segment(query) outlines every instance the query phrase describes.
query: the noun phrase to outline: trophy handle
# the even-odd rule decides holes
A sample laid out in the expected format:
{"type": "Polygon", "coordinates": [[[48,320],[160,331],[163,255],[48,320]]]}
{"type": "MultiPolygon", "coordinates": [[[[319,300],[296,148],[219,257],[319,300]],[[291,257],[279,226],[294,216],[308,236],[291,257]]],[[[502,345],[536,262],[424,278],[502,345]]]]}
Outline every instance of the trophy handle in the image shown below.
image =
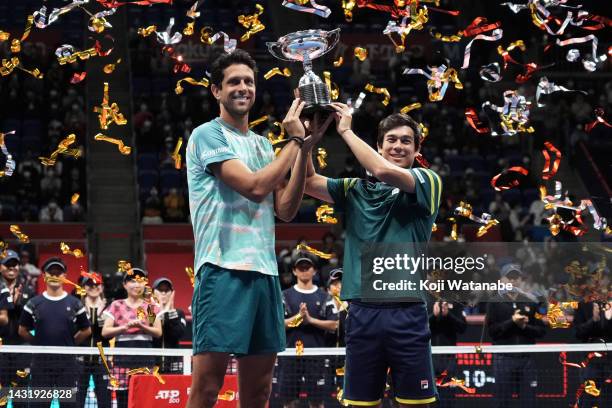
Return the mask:
{"type": "Polygon", "coordinates": [[[339,41],[340,37],[340,29],[339,27],[331,31],[327,32],[327,37],[332,37],[332,38],[325,52],[326,53],[328,52],[336,46],[339,41]]]}
{"type": "Polygon", "coordinates": [[[267,42],[266,44],[268,48],[268,50],[272,55],[278,59],[291,62],[295,62],[295,60],[291,59],[288,58],[283,55],[282,50],[281,44],[277,42],[267,42]]]}

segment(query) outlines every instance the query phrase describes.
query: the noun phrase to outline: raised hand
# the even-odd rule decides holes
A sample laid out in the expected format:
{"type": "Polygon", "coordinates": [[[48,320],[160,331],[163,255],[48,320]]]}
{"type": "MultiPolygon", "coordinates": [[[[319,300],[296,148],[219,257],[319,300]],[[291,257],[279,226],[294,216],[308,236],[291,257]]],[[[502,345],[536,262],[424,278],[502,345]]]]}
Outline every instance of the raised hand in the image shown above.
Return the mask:
{"type": "Polygon", "coordinates": [[[336,102],[332,102],[331,107],[335,110],[336,120],[336,128],[338,133],[342,136],[345,131],[351,130],[352,122],[352,113],[350,108],[345,104],[336,102]]]}
{"type": "Polygon", "coordinates": [[[300,119],[301,112],[305,105],[306,104],[297,97],[292,103],[282,123],[282,125],[285,130],[290,137],[292,136],[301,138],[305,138],[306,132],[304,126],[300,119]]]}
{"type": "Polygon", "coordinates": [[[308,132],[308,136],[305,138],[304,149],[307,150],[311,150],[321,139],[325,133],[335,116],[333,113],[328,116],[325,121],[321,125],[320,112],[315,112],[313,119],[310,121],[308,120],[304,122],[304,126],[308,132]]]}

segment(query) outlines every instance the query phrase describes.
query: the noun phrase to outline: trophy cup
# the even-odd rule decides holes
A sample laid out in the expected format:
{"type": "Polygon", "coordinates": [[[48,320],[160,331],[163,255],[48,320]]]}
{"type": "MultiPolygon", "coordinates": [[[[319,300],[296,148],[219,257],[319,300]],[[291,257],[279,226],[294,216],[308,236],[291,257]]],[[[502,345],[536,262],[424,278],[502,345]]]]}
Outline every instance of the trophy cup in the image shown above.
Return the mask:
{"type": "Polygon", "coordinates": [[[299,96],[305,103],[303,112],[307,114],[312,113],[318,110],[331,110],[330,105],[331,103],[330,92],[327,86],[312,70],[312,60],[324,55],[336,45],[339,39],[340,27],[331,31],[327,31],[315,29],[299,31],[288,34],[282,37],[276,42],[266,42],[267,46],[270,53],[276,58],[287,61],[302,61],[305,73],[301,78],[298,86],[299,96]]]}

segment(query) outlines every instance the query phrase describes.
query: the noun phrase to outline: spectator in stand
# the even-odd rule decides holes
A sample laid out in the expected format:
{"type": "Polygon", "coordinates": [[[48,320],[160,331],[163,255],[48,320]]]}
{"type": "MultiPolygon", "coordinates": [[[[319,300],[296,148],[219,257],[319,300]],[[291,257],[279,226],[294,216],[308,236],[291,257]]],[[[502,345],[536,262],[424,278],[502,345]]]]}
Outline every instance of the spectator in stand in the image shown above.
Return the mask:
{"type": "MultiPolygon", "coordinates": [[[[293,274],[297,277],[297,282],[293,287],[283,291],[283,302],[285,310],[285,327],[287,331],[287,347],[295,347],[300,341],[304,348],[319,347],[325,347],[325,333],[337,330],[338,326],[337,315],[333,315],[333,302],[330,295],[313,284],[313,278],[316,273],[315,263],[307,253],[298,252],[294,258],[293,265],[293,274]]],[[[284,402],[286,407],[297,407],[300,392],[305,392],[309,395],[308,402],[310,407],[323,407],[323,401],[326,394],[331,391],[328,373],[330,363],[328,359],[302,357],[298,359],[292,359],[282,360],[279,369],[280,395],[284,402]]]]}
{"type": "Polygon", "coordinates": [[[40,187],[43,200],[57,197],[60,192],[62,187],[62,183],[61,178],[57,177],[53,169],[48,169],[45,173],[44,177],[40,180],[40,187]]]}
{"type": "MultiPolygon", "coordinates": [[[[574,325],[576,332],[576,336],[581,342],[588,343],[612,342],[612,301],[606,302],[580,302],[574,316],[574,325]]],[[[578,407],[582,408],[601,407],[608,407],[612,406],[612,391],[606,381],[608,378],[612,378],[612,358],[609,353],[605,353],[600,357],[593,357],[584,368],[580,370],[580,381],[583,383],[589,380],[593,380],[597,388],[602,391],[598,398],[588,393],[584,393],[579,402],[578,407]]]]}
{"type": "MultiPolygon", "coordinates": [[[[187,324],[184,311],[175,308],[174,304],[175,292],[172,281],[165,277],[161,277],[154,282],[152,287],[155,295],[159,301],[160,309],[157,315],[162,324],[162,337],[154,339],[153,344],[154,348],[181,348],[179,343],[186,331],[187,324]]],[[[162,357],[160,366],[163,373],[167,373],[182,374],[182,357],[162,357]]]]}
{"type": "Polygon", "coordinates": [[[171,188],[168,194],[165,196],[163,201],[164,205],[164,220],[167,222],[181,222],[185,221],[186,216],[185,212],[186,208],[185,203],[185,199],[183,195],[178,193],[178,190],[175,188],[171,188]]]}
{"type": "Polygon", "coordinates": [[[79,201],[74,203],[70,203],[66,205],[63,209],[63,222],[81,222],[85,221],[85,217],[84,210],[79,201]]]}
{"type": "MultiPolygon", "coordinates": [[[[431,332],[431,342],[432,346],[455,346],[457,343],[457,337],[465,331],[467,327],[467,323],[462,304],[455,302],[437,301],[432,303],[431,312],[429,315],[429,325],[431,332]]],[[[436,377],[443,376],[443,382],[447,382],[453,377],[460,378],[456,364],[456,359],[454,355],[434,355],[433,360],[436,377]]],[[[449,388],[439,387],[438,390],[441,395],[438,407],[453,407],[452,402],[454,391],[450,392],[449,388]]]]}
{"type": "MultiPolygon", "coordinates": [[[[545,336],[545,327],[543,322],[535,317],[537,306],[534,298],[527,295],[520,289],[523,275],[520,265],[509,263],[501,267],[500,274],[503,281],[512,283],[514,290],[503,293],[492,299],[487,308],[486,321],[494,345],[506,345],[535,344],[536,339],[545,336]]],[[[506,408],[512,406],[514,389],[517,385],[520,390],[516,390],[520,398],[521,406],[525,408],[536,407],[536,392],[538,384],[536,363],[531,353],[523,354],[496,354],[493,359],[495,383],[495,397],[499,408],[506,408]],[[515,378],[519,379],[517,384],[515,378]]]]}
{"type": "MultiPolygon", "coordinates": [[[[44,264],[42,269],[45,273],[46,291],[27,302],[23,309],[19,324],[19,335],[27,342],[36,346],[64,346],[73,347],[85,341],[91,334],[90,324],[84,307],[80,300],[64,291],[61,280],[66,277],[67,267],[60,258],[50,258],[44,264]]],[[[34,388],[47,387],[79,387],[81,367],[74,355],[34,354],[32,358],[30,376],[30,387],[34,388]]],[[[49,403],[30,403],[28,407],[48,407],[49,403]]],[[[75,402],[62,402],[63,407],[77,407],[75,402]]]]}
{"type": "Polygon", "coordinates": [[[40,222],[63,222],[63,215],[62,211],[55,200],[51,200],[48,204],[40,210],[39,218],[40,222]]]}
{"type": "MultiPolygon", "coordinates": [[[[82,277],[79,284],[85,289],[86,294],[83,300],[88,318],[91,324],[92,330],[92,334],[86,342],[82,343],[83,346],[92,347],[97,347],[97,342],[102,342],[106,348],[109,342],[102,335],[102,329],[104,325],[105,317],[104,312],[108,306],[104,294],[104,289],[102,276],[95,272],[90,272],[89,276],[82,277]]],[[[80,383],[80,391],[78,401],[78,408],[83,407],[87,396],[87,392],[90,380],[90,376],[93,376],[95,386],[94,390],[96,397],[98,408],[111,408],[111,403],[110,392],[108,388],[108,377],[100,357],[97,355],[89,355],[85,357],[83,374],[80,383]]]]}
{"type": "Polygon", "coordinates": [[[20,263],[21,267],[26,273],[26,279],[30,287],[35,293],[37,286],[37,279],[41,274],[41,270],[37,267],[31,262],[31,252],[27,249],[22,249],[20,252],[20,263]]]}
{"type": "MultiPolygon", "coordinates": [[[[9,323],[9,312],[14,308],[11,293],[9,289],[0,278],[0,339],[2,339],[2,334],[3,330],[9,323]]],[[[0,356],[0,384],[6,384],[11,381],[11,377],[14,371],[11,362],[14,358],[12,353],[2,353],[0,356]]]]}
{"type": "Polygon", "coordinates": [[[145,201],[144,210],[144,215],[142,221],[145,224],[154,224],[163,223],[161,216],[161,207],[162,203],[159,197],[157,188],[153,187],[150,191],[149,195],[145,201]]]}
{"type": "MultiPolygon", "coordinates": [[[[101,335],[107,339],[116,338],[116,347],[141,348],[153,348],[153,339],[162,337],[162,330],[161,321],[157,318],[158,308],[152,304],[146,305],[143,296],[147,272],[139,268],[134,268],[124,274],[123,285],[127,293],[127,298],[113,301],[108,309],[104,311],[105,319],[101,335]]],[[[127,371],[134,368],[154,365],[154,357],[128,356],[115,356],[112,373],[119,381],[119,385],[116,389],[117,395],[118,408],[127,408],[128,384],[127,371]]]]}
{"type": "Polygon", "coordinates": [[[12,250],[8,250],[5,257],[0,261],[0,283],[7,288],[12,299],[13,307],[8,313],[9,322],[7,326],[0,328],[0,336],[3,340],[3,344],[12,345],[18,345],[24,343],[18,333],[19,323],[23,308],[26,303],[36,296],[36,292],[33,286],[30,285],[27,279],[27,274],[19,265],[20,259],[17,253],[12,250]]]}
{"type": "Polygon", "coordinates": [[[345,347],[345,330],[344,325],[348,311],[348,302],[340,300],[340,296],[342,285],[342,279],[343,271],[340,267],[331,271],[326,285],[327,289],[327,292],[331,298],[329,301],[332,307],[332,313],[336,316],[335,318],[338,322],[336,330],[332,332],[330,331],[326,332],[326,347],[345,347]]]}

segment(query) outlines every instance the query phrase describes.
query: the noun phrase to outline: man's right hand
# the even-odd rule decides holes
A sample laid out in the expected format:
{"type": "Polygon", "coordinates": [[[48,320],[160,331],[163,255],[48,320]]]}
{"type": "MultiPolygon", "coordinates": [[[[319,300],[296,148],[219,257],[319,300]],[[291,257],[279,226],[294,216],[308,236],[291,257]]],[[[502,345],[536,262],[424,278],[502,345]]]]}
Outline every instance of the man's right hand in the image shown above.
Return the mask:
{"type": "Polygon", "coordinates": [[[330,114],[327,118],[323,124],[320,124],[320,112],[315,112],[313,119],[309,121],[305,121],[304,125],[309,134],[305,139],[305,142],[303,148],[306,151],[310,151],[322,138],[328,127],[331,123],[336,115],[330,114]]]}
{"type": "Polygon", "coordinates": [[[528,320],[528,316],[523,315],[519,309],[516,309],[512,317],[512,321],[516,324],[522,329],[526,327],[528,320]]]}
{"type": "Polygon", "coordinates": [[[303,139],[306,133],[304,126],[300,119],[301,112],[305,105],[306,104],[297,97],[292,103],[282,123],[282,125],[289,137],[298,137],[303,139]]]}

